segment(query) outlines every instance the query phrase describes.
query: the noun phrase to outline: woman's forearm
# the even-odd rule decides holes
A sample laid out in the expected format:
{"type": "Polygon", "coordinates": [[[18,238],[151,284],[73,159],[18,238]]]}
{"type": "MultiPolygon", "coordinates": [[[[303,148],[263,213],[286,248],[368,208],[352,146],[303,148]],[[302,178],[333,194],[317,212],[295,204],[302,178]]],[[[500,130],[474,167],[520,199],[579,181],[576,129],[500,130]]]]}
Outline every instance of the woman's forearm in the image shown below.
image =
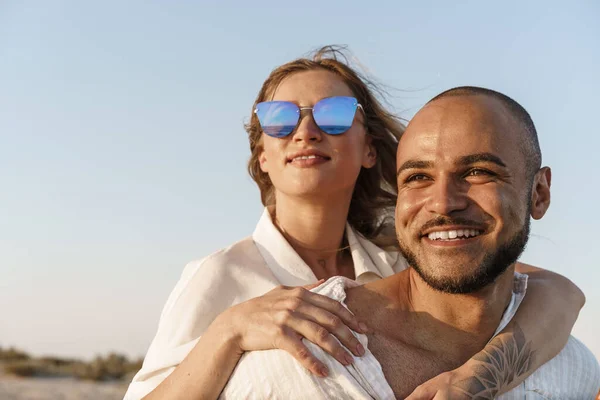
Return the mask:
{"type": "Polygon", "coordinates": [[[558,274],[524,264],[517,264],[517,272],[529,274],[527,293],[513,320],[514,324],[501,332],[511,335],[514,340],[519,332],[516,327],[520,328],[523,336],[523,342],[529,344],[531,355],[528,366],[518,365],[513,365],[514,381],[508,382],[499,392],[505,393],[521,383],[536,370],[557,355],[566,344],[581,309],[585,303],[585,297],[582,291],[567,278],[558,274]]]}
{"type": "Polygon", "coordinates": [[[180,364],[163,382],[144,398],[146,400],[159,399],[163,400],[170,399],[217,399],[219,395],[227,383],[238,361],[243,353],[239,348],[235,335],[217,318],[209,327],[186,358],[180,364]]]}
{"type": "Polygon", "coordinates": [[[559,353],[567,342],[580,310],[585,302],[584,294],[568,279],[560,275],[523,264],[517,264],[517,272],[529,274],[527,293],[512,320],[483,350],[475,355],[462,367],[469,371],[471,378],[462,381],[460,385],[464,388],[470,385],[474,388],[484,386],[498,394],[506,393],[520,384],[537,369],[559,353]]]}

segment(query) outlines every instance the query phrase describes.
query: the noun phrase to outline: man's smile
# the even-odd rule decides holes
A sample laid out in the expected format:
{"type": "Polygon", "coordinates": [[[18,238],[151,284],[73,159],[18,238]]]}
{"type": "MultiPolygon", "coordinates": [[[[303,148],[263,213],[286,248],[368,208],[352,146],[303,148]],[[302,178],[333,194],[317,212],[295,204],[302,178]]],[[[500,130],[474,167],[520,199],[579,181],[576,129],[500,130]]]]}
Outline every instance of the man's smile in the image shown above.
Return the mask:
{"type": "Polygon", "coordinates": [[[459,229],[455,230],[443,230],[435,231],[431,232],[427,235],[428,239],[433,240],[439,241],[458,240],[468,239],[470,237],[474,237],[479,236],[482,232],[481,230],[473,229],[459,229]]]}

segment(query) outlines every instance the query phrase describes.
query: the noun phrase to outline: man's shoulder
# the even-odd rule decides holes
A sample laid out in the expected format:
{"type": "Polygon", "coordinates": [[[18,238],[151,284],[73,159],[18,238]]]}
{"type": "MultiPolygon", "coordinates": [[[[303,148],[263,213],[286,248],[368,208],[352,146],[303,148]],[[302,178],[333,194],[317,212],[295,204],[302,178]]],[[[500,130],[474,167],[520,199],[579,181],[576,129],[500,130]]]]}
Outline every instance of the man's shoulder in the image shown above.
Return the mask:
{"type": "Polygon", "coordinates": [[[574,337],[570,336],[568,342],[560,353],[537,370],[521,385],[512,391],[507,393],[508,397],[501,396],[500,399],[511,399],[522,393],[533,392],[553,398],[575,399],[594,398],[600,389],[600,366],[594,355],[584,344],[574,337]]]}

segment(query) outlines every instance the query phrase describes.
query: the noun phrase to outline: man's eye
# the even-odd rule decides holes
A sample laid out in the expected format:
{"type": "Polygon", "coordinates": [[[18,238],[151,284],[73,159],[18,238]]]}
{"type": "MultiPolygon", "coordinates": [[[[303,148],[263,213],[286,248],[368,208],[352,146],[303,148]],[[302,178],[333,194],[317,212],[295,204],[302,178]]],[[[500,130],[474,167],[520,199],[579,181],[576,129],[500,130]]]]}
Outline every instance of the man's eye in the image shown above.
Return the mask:
{"type": "Polygon", "coordinates": [[[422,174],[413,174],[406,179],[406,183],[407,182],[421,181],[429,179],[426,175],[422,174]]]}
{"type": "Polygon", "coordinates": [[[469,170],[466,175],[467,176],[494,176],[495,174],[489,170],[477,168],[476,168],[469,170]]]}

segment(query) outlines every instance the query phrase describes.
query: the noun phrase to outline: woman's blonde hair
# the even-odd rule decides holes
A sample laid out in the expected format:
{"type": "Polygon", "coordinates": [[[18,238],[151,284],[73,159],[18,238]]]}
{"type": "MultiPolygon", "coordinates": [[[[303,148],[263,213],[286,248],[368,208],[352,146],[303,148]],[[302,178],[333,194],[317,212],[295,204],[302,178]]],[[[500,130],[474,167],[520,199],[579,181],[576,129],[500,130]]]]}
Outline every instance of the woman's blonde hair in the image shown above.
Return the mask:
{"type": "MultiPolygon", "coordinates": [[[[280,83],[287,77],[298,72],[322,69],[333,73],[343,80],[362,106],[364,111],[366,132],[372,139],[372,145],[376,150],[377,160],[374,167],[361,169],[353,193],[347,222],[364,237],[383,247],[396,247],[393,213],[397,195],[396,166],[396,152],[399,139],[405,128],[400,119],[385,109],[377,99],[374,93],[381,95],[382,91],[372,82],[350,67],[343,48],[336,46],[325,46],[318,50],[309,58],[300,58],[282,65],[273,70],[263,84],[253,105],[253,111],[259,102],[266,101],[272,96],[280,83]]],[[[260,188],[262,204],[268,206],[275,204],[274,188],[268,174],[261,170],[259,160],[262,149],[262,131],[256,114],[252,113],[251,119],[245,127],[249,137],[251,155],[248,165],[248,172],[260,188]]]]}

